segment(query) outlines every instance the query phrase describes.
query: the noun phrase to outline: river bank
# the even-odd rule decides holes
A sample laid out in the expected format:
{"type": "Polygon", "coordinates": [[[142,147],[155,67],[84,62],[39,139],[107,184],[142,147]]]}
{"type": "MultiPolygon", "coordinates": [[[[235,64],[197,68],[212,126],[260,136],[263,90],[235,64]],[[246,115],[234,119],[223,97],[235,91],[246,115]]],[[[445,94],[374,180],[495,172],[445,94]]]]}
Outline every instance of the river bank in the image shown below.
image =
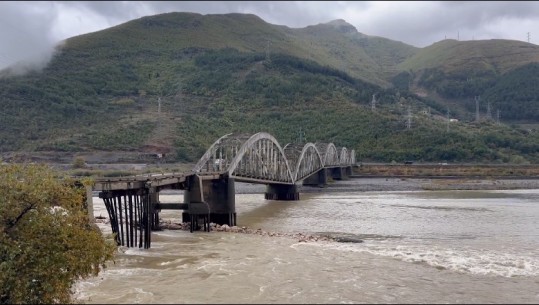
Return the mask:
{"type": "MultiPolygon", "coordinates": [[[[508,179],[466,178],[421,178],[365,177],[359,178],[352,178],[348,180],[342,180],[329,182],[325,187],[298,186],[300,193],[348,192],[391,191],[409,191],[432,190],[499,190],[522,189],[539,189],[539,179],[518,179],[512,178],[508,179]]],[[[261,194],[265,192],[266,185],[262,184],[258,184],[235,182],[235,194],[261,194]]],[[[183,194],[183,190],[162,190],[161,194],[183,194]]]]}

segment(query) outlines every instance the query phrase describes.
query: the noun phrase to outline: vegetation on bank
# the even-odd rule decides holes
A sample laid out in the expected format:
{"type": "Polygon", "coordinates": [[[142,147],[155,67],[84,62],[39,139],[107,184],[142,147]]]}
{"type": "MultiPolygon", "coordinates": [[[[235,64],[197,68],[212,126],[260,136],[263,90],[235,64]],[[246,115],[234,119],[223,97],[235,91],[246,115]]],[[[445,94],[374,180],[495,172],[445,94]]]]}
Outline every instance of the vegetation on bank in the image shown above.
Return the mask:
{"type": "Polygon", "coordinates": [[[71,288],[76,281],[97,274],[113,256],[116,246],[114,240],[106,238],[95,224],[90,223],[85,202],[86,191],[83,185],[79,185],[67,177],[62,180],[60,175],[45,165],[25,164],[0,165],[0,304],[65,304],[73,302],[71,288]]]}
{"type": "Polygon", "coordinates": [[[483,165],[479,164],[471,165],[464,165],[443,163],[435,164],[422,164],[408,165],[394,163],[396,164],[361,164],[354,168],[354,175],[379,176],[403,176],[418,177],[423,176],[428,177],[445,176],[450,176],[464,178],[481,178],[483,179],[505,177],[520,177],[523,179],[539,177],[539,166],[535,165],[483,165]]]}

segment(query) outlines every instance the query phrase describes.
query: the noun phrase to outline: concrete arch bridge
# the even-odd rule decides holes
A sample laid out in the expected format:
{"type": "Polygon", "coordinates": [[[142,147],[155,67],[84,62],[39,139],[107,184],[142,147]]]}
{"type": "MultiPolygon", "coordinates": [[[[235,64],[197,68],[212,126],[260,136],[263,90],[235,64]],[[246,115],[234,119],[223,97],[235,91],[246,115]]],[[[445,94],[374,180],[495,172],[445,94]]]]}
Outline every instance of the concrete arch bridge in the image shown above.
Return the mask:
{"type": "Polygon", "coordinates": [[[182,216],[183,222],[191,222],[191,231],[198,230],[200,221],[204,230],[209,231],[210,222],[221,224],[236,225],[235,198],[235,182],[266,184],[265,200],[299,200],[298,185],[323,186],[327,184],[329,177],[338,180],[345,179],[352,174],[352,166],[356,165],[355,151],[329,143],[290,143],[283,146],[269,133],[262,132],[254,134],[228,134],[221,137],[212,144],[190,172],[97,179],[93,187],[93,191],[99,191],[99,197],[103,199],[111,220],[111,226],[119,244],[133,247],[138,243],[139,247],[150,248],[151,229],[158,229],[159,221],[159,210],[170,209],[184,210],[182,216]],[[159,192],[163,189],[184,189],[184,203],[164,204],[159,203],[159,192]]]}

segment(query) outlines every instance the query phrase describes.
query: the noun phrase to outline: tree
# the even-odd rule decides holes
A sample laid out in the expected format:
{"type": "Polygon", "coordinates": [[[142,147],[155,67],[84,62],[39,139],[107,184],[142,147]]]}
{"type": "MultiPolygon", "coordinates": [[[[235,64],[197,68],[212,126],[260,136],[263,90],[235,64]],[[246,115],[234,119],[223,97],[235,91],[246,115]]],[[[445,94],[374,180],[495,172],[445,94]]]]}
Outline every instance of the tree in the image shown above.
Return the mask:
{"type": "Polygon", "coordinates": [[[84,158],[80,156],[76,157],[75,157],[73,161],[72,166],[75,169],[81,169],[86,168],[86,162],[84,158]]]}
{"type": "Polygon", "coordinates": [[[0,166],[0,304],[12,303],[72,303],[72,286],[77,280],[97,275],[106,262],[113,258],[116,247],[113,240],[105,237],[96,225],[90,222],[85,205],[85,191],[83,187],[77,187],[75,182],[58,174],[46,165],[26,164],[9,164],[0,166]]]}

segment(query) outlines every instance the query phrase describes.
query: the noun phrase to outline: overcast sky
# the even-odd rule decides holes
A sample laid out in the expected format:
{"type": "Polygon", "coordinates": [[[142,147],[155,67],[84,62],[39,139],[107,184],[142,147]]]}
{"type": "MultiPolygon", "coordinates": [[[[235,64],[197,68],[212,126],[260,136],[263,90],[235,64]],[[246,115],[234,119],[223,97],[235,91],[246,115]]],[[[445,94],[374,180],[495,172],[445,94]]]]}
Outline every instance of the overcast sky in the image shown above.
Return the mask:
{"type": "Polygon", "coordinates": [[[361,33],[374,36],[379,36],[403,42],[418,47],[424,47],[446,38],[465,40],[496,39],[506,39],[526,41],[536,44],[539,40],[539,2],[531,1],[513,2],[503,1],[311,1],[103,1],[0,1],[0,70],[21,61],[23,66],[42,65],[49,60],[54,46],[66,38],[90,32],[102,30],[140,17],[168,12],[194,12],[203,14],[248,13],[257,15],[269,23],[298,28],[327,22],[337,19],[343,19],[354,26],[361,33]]]}

